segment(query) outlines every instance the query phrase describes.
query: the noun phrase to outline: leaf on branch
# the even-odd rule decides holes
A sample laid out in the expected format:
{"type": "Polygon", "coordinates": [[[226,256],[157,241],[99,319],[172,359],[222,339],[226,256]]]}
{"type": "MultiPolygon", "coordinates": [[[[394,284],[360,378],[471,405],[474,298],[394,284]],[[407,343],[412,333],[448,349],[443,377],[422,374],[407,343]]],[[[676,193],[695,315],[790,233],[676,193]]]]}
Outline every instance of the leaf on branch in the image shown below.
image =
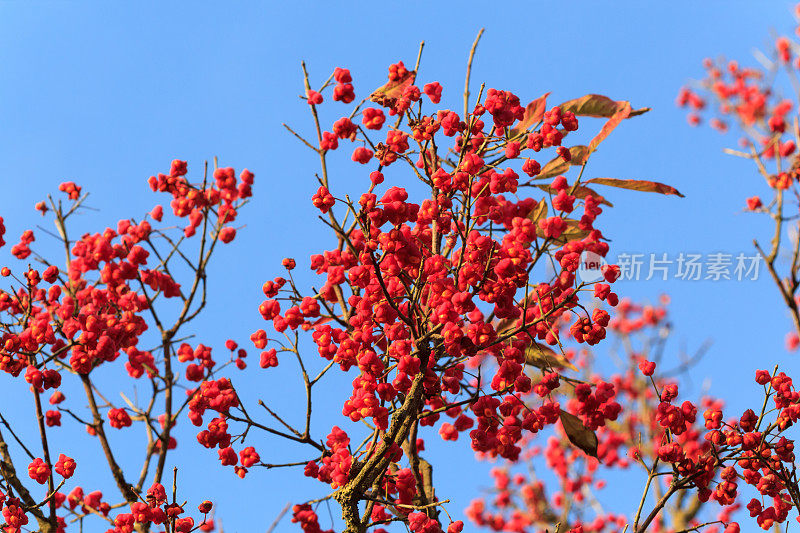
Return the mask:
{"type": "Polygon", "coordinates": [[[504,319],[499,320],[495,326],[495,330],[497,334],[501,334],[509,330],[512,326],[515,321],[515,319],[504,318],[504,319]]]}
{"type": "Polygon", "coordinates": [[[630,103],[626,101],[617,102],[617,110],[609,119],[598,134],[592,139],[589,145],[589,153],[593,152],[597,147],[621,122],[623,120],[629,117],[632,110],[630,103]]]}
{"type": "Polygon", "coordinates": [[[562,425],[569,440],[572,444],[591,456],[597,458],[598,439],[595,433],[587,428],[578,417],[561,409],[560,411],[560,418],[562,425]]]}
{"type": "MultiPolygon", "coordinates": [[[[589,235],[590,231],[586,230],[580,229],[578,221],[570,219],[565,219],[567,227],[559,237],[551,240],[551,242],[559,246],[562,246],[568,242],[582,239],[589,235]]],[[[537,224],[537,236],[544,239],[544,232],[537,224]]]]}
{"type": "Polygon", "coordinates": [[[526,130],[533,125],[536,124],[542,120],[546,107],[546,99],[552,93],[548,92],[531,102],[526,106],[523,119],[513,128],[511,130],[511,135],[516,136],[521,132],[526,130]]]}
{"type": "Polygon", "coordinates": [[[525,363],[543,369],[560,369],[567,368],[575,371],[579,370],[564,356],[556,352],[548,346],[536,344],[533,344],[525,350],[525,363]]]}
{"type": "Polygon", "coordinates": [[[158,370],[159,369],[153,368],[145,363],[140,363],[145,370],[146,371],[153,376],[157,376],[159,375],[158,370]]]}
{"type": "Polygon", "coordinates": [[[527,218],[536,223],[541,220],[547,217],[548,211],[548,207],[547,203],[543,197],[537,205],[528,216],[527,218]]]}
{"type": "MultiPolygon", "coordinates": [[[[504,318],[499,320],[495,326],[495,331],[499,334],[505,333],[511,329],[517,321],[517,318],[504,318]]],[[[534,292],[528,293],[526,297],[521,300],[520,307],[528,307],[536,304],[537,298],[537,293],[535,290],[534,292]]],[[[544,199],[541,199],[540,204],[544,204],[544,213],[543,217],[546,217],[547,211],[547,206],[544,199]]]]}
{"type": "MultiPolygon", "coordinates": [[[[570,100],[560,105],[562,111],[570,111],[579,116],[585,116],[601,118],[610,118],[618,111],[620,103],[605,96],[594,94],[589,94],[577,99],[570,100]]],[[[628,114],[628,118],[640,115],[650,111],[650,108],[642,108],[632,111],[628,114]]]]}
{"type": "MultiPolygon", "coordinates": [[[[311,324],[314,326],[317,326],[325,324],[332,321],[335,318],[331,316],[324,316],[319,318],[311,324]]],[[[342,313],[335,316],[339,318],[343,317],[342,313]]]]}
{"type": "Polygon", "coordinates": [[[534,179],[539,180],[548,179],[567,172],[571,166],[579,166],[584,164],[588,158],[589,150],[588,146],[579,145],[570,147],[571,161],[567,162],[559,156],[550,161],[542,167],[541,172],[534,179]]]}
{"type": "MultiPolygon", "coordinates": [[[[590,195],[596,198],[602,198],[602,196],[591,188],[583,186],[578,186],[572,193],[577,199],[583,199],[590,195]]],[[[558,191],[554,190],[549,184],[538,184],[535,186],[546,192],[553,194],[557,194],[558,191]]],[[[601,203],[613,208],[612,203],[603,198],[601,203]]]]}
{"type": "Polygon", "coordinates": [[[681,197],[685,197],[678,190],[671,186],[658,182],[642,180],[628,179],[602,178],[593,178],[584,183],[594,183],[599,185],[603,185],[645,192],[653,192],[668,195],[675,195],[681,197]]]}
{"type": "Polygon", "coordinates": [[[393,107],[396,102],[402,95],[404,90],[415,81],[416,71],[410,70],[399,80],[390,81],[381,87],[375,90],[369,97],[370,101],[377,103],[384,107],[393,107]]]}

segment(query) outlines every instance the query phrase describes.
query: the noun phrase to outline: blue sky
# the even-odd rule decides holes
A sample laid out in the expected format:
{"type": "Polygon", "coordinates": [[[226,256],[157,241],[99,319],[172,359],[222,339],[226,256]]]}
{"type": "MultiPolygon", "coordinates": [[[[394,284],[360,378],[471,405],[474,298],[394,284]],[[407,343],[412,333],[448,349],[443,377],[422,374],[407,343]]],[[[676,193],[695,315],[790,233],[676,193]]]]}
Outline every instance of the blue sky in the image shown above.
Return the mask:
{"type": "MultiPolygon", "coordinates": [[[[301,100],[300,60],[305,59],[317,85],[337,66],[351,68],[358,96],[384,83],[386,66],[401,59],[412,65],[421,39],[426,43],[419,80],[444,84],[444,103],[459,110],[467,52],[480,26],[487,28],[474,63],[473,83],[512,90],[526,102],[550,90],[552,104],[591,92],[654,108],[649,114],[626,122],[602,145],[587,169],[588,177],[650,178],[672,184],[687,196],[683,199],[609,189],[607,196],[616,206],[600,218],[613,250],[640,253],[752,253],[751,238],[769,239],[761,221],[740,213],[746,196],[765,192],[748,164],[721,154],[735,139],[687,127],[684,113],[673,106],[676,92],[689,78],[702,76],[701,59],[720,54],[750,63],[754,47],[769,47],[769,30],[792,31],[790,2],[590,2],[298,2],[281,5],[267,2],[139,2],[135,3],[7,2],[0,4],[0,163],[4,189],[0,204],[11,241],[38,219],[32,206],[64,180],[74,180],[91,192],[89,205],[101,209],[80,219],[86,229],[115,224],[118,218],[142,215],[160,200],[147,189],[147,176],[168,169],[172,158],[187,159],[191,170],[217,155],[221,164],[255,171],[255,198],[240,219],[247,225],[211,266],[211,312],[197,326],[200,341],[220,348],[227,337],[244,340],[263,323],[257,313],[261,282],[280,273],[280,258],[294,256],[302,270],[311,254],[331,246],[309,200],[315,189],[316,158],[281,127],[282,121],[309,132],[308,108],[301,100]]],[[[651,301],[668,291],[677,332],[674,348],[693,349],[709,338],[715,344],[694,375],[695,395],[705,383],[736,410],[757,396],[753,371],[779,362],[788,371],[798,368],[793,355],[785,353],[782,340],[791,325],[764,273],[757,282],[630,282],[619,286],[620,294],[651,301]]],[[[264,530],[286,502],[322,495],[322,487],[283,472],[253,472],[244,482],[215,466],[217,458],[194,445],[187,433],[182,441],[192,466],[181,471],[182,493],[193,500],[216,496],[226,531],[264,530]],[[214,495],[201,491],[201,482],[212,483],[214,495]]],[[[457,514],[488,480],[481,465],[473,469],[466,442],[434,446],[448,458],[436,472],[439,496],[450,498],[457,514]]],[[[291,409],[300,391],[291,387],[293,367],[266,372],[255,370],[238,379],[253,393],[291,409]]],[[[354,191],[367,181],[350,165],[334,165],[333,187],[354,191]]],[[[264,458],[296,459],[297,454],[277,440],[253,440],[264,458]]],[[[18,391],[0,384],[0,405],[6,406],[18,391]]],[[[90,464],[96,451],[86,449],[78,464],[90,464]]],[[[97,483],[112,489],[99,471],[97,483]]],[[[329,388],[334,393],[347,383],[332,383],[329,388]]],[[[335,422],[320,420],[320,431],[335,422]]],[[[64,441],[74,435],[64,428],[64,441]]],[[[291,530],[287,520],[279,530],[291,530]]]]}

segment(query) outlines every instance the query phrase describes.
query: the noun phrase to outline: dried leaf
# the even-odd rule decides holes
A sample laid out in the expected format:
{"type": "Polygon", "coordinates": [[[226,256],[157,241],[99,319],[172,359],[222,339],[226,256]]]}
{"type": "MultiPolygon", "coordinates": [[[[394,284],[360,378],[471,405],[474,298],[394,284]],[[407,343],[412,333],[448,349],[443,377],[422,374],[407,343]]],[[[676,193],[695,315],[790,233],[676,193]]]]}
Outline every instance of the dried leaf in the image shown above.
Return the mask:
{"type": "Polygon", "coordinates": [[[374,102],[384,107],[393,107],[396,102],[402,95],[404,90],[414,82],[417,71],[407,71],[401,79],[389,82],[377,89],[370,95],[369,99],[374,102]]]}
{"type": "MultiPolygon", "coordinates": [[[[608,118],[614,115],[618,111],[619,102],[613,100],[605,96],[594,94],[589,94],[580,98],[571,100],[560,105],[562,111],[570,111],[579,116],[585,116],[603,118],[608,118]]],[[[637,116],[648,112],[651,108],[640,108],[629,113],[628,117],[637,116]]]]}
{"type": "Polygon", "coordinates": [[[539,180],[548,179],[567,172],[572,165],[579,166],[585,163],[589,153],[588,146],[579,145],[570,147],[571,161],[567,162],[559,156],[550,161],[542,167],[541,172],[534,179],[539,180]]]}
{"type": "Polygon", "coordinates": [[[602,178],[593,178],[584,183],[591,183],[645,192],[654,192],[667,195],[676,195],[680,197],[685,197],[678,190],[673,187],[662,183],[651,181],[628,179],[602,178]]]}
{"type": "Polygon", "coordinates": [[[550,93],[550,91],[529,103],[526,107],[523,119],[511,130],[512,137],[516,135],[541,121],[546,108],[546,100],[550,93]]]}
{"type": "MultiPolygon", "coordinates": [[[[591,188],[583,186],[578,186],[572,193],[577,199],[583,199],[590,195],[596,198],[602,198],[602,196],[591,188]]],[[[558,191],[554,190],[549,184],[537,184],[536,186],[544,191],[555,195],[558,191]]],[[[613,208],[612,203],[603,198],[601,203],[613,208]]]]}
{"type": "MultiPolygon", "coordinates": [[[[506,332],[517,322],[518,318],[504,318],[499,320],[495,326],[495,331],[499,334],[506,332]]],[[[531,306],[536,300],[536,292],[530,292],[520,303],[520,307],[531,306]]],[[[546,217],[546,211],[547,207],[545,203],[544,208],[546,217]]],[[[540,204],[544,203],[544,199],[541,199],[540,204]]]]}
{"type": "Polygon", "coordinates": [[[567,368],[575,371],[579,370],[564,356],[556,352],[548,346],[543,345],[533,344],[525,350],[525,362],[530,365],[545,369],[560,369],[567,368]]]}
{"type": "Polygon", "coordinates": [[[596,458],[597,456],[598,439],[595,433],[587,428],[578,417],[561,409],[560,414],[560,419],[563,427],[568,438],[571,443],[589,455],[596,458]]]}
{"type": "Polygon", "coordinates": [[[559,156],[546,164],[542,168],[540,173],[532,179],[542,180],[548,179],[568,171],[571,165],[559,156]]]}
{"type": "MultiPolygon", "coordinates": [[[[312,326],[317,326],[325,324],[332,321],[334,317],[328,316],[323,316],[312,322],[312,326]]],[[[340,314],[336,316],[340,319],[343,315],[340,314]]]]}
{"type": "Polygon", "coordinates": [[[155,376],[159,376],[158,369],[152,367],[145,363],[140,363],[146,372],[150,375],[155,376]]]}
{"type": "Polygon", "coordinates": [[[569,148],[571,156],[570,164],[574,166],[580,166],[585,164],[588,160],[590,154],[590,150],[585,146],[581,145],[577,145],[569,148]]]}
{"type": "Polygon", "coordinates": [[[543,197],[537,205],[528,216],[527,218],[536,223],[541,220],[547,217],[548,211],[548,207],[547,203],[543,197]]]}
{"type": "MultiPolygon", "coordinates": [[[[565,219],[567,227],[558,238],[549,241],[559,246],[562,246],[568,242],[582,239],[589,235],[590,231],[584,230],[579,228],[579,222],[571,219],[565,219]]],[[[544,232],[537,224],[537,236],[544,239],[544,232]]]]}
{"type": "Polygon", "coordinates": [[[598,134],[592,139],[589,145],[589,151],[593,152],[597,147],[624,119],[629,117],[632,110],[630,103],[626,101],[617,102],[617,110],[609,119],[598,134]]]}
{"type": "Polygon", "coordinates": [[[507,331],[512,326],[516,319],[511,319],[506,318],[499,320],[495,326],[495,330],[497,334],[501,334],[507,331]]]}

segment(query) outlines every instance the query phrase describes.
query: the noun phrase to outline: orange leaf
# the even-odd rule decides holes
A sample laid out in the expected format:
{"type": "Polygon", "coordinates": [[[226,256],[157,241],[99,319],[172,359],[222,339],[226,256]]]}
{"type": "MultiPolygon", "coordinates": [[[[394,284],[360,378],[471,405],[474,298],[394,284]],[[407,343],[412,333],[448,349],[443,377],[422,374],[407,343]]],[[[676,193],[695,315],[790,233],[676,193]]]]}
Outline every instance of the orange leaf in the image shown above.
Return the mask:
{"type": "Polygon", "coordinates": [[[667,195],[676,195],[680,197],[685,197],[678,190],[673,187],[662,183],[651,181],[628,179],[602,178],[593,178],[584,183],[593,183],[626,189],[647,192],[654,192],[667,195]]]}
{"type": "Polygon", "coordinates": [[[529,103],[526,107],[523,119],[511,130],[511,135],[517,135],[522,131],[526,130],[531,126],[541,121],[546,108],[546,98],[552,93],[548,92],[529,103]]]}
{"type": "Polygon", "coordinates": [[[495,326],[495,330],[499,335],[509,330],[515,321],[515,319],[504,318],[504,319],[499,320],[495,326]]]}
{"type": "Polygon", "coordinates": [[[542,167],[540,174],[533,178],[537,180],[547,179],[567,172],[572,165],[580,166],[588,159],[589,148],[582,145],[570,147],[571,161],[567,162],[559,156],[550,161],[542,167]]]}
{"type": "Polygon", "coordinates": [[[563,427],[568,438],[571,443],[589,455],[596,458],[597,456],[598,439],[596,434],[587,428],[578,417],[561,409],[560,412],[560,419],[563,427]]]}
{"type": "MultiPolygon", "coordinates": [[[[558,238],[549,240],[558,246],[562,246],[568,242],[582,239],[589,235],[589,231],[580,229],[578,221],[570,219],[565,219],[567,227],[558,238]]],[[[538,238],[544,238],[544,231],[537,225],[536,229],[538,238]]]]}
{"type": "Polygon", "coordinates": [[[536,223],[543,218],[547,217],[548,211],[548,206],[544,198],[542,198],[535,208],[532,211],[527,218],[536,223]]]}
{"type": "Polygon", "coordinates": [[[622,120],[629,117],[632,110],[629,101],[617,102],[618,107],[617,110],[609,119],[598,134],[592,139],[589,145],[589,151],[593,152],[602,141],[619,125],[622,120]]]}
{"type": "MultiPolygon", "coordinates": [[[[605,96],[593,94],[589,94],[577,99],[574,99],[561,104],[562,111],[570,111],[579,116],[584,116],[604,118],[608,118],[614,115],[618,110],[618,102],[615,101],[605,96]]],[[[629,117],[640,115],[648,112],[651,108],[641,108],[630,112],[629,117]]]]}
{"type": "MultiPolygon", "coordinates": [[[[321,317],[312,323],[313,326],[316,326],[325,324],[332,321],[334,317],[328,316],[326,317],[321,317]]],[[[340,317],[342,316],[340,315],[336,315],[340,317]]]]}
{"type": "Polygon", "coordinates": [[[384,107],[393,107],[396,102],[402,95],[404,90],[415,81],[416,71],[410,70],[400,80],[390,81],[381,87],[377,89],[370,95],[369,99],[374,102],[384,107]]]}
{"type": "Polygon", "coordinates": [[[533,344],[525,350],[525,362],[530,365],[543,369],[559,369],[568,368],[574,371],[578,370],[566,357],[556,352],[552,349],[544,345],[533,344]]]}
{"type": "MultiPolygon", "coordinates": [[[[602,196],[591,188],[583,186],[578,186],[572,193],[577,199],[583,199],[590,195],[596,198],[602,198],[602,196]]],[[[535,186],[546,192],[553,194],[557,194],[557,191],[552,188],[549,184],[538,184],[535,186]]],[[[601,203],[613,208],[612,203],[603,198],[601,203]]],[[[567,192],[569,192],[568,188],[567,192]]]]}

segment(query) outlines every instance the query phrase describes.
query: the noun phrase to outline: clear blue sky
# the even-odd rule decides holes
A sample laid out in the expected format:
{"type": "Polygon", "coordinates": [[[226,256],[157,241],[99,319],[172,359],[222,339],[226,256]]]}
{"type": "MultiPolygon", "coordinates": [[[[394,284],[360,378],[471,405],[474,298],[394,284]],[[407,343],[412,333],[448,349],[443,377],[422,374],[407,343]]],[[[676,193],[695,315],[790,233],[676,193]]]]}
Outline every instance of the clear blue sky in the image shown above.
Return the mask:
{"type": "MultiPolygon", "coordinates": [[[[159,200],[146,186],[147,176],[168,169],[172,158],[186,159],[195,170],[215,155],[223,165],[251,169],[256,173],[255,198],[240,219],[248,225],[212,266],[209,319],[197,324],[201,341],[220,349],[228,336],[244,341],[262,322],[257,312],[262,281],[279,273],[280,258],[292,255],[304,269],[309,255],[330,245],[309,201],[315,189],[316,158],[280,127],[283,121],[308,132],[308,108],[296,95],[301,94],[300,61],[305,59],[317,84],[337,66],[350,67],[359,96],[384,83],[386,65],[401,59],[413,64],[419,41],[426,40],[420,80],[441,82],[445,88],[444,102],[459,110],[467,52],[479,27],[487,28],[472,71],[474,83],[512,90],[526,101],[553,90],[552,103],[594,92],[654,108],[649,114],[626,122],[605,142],[586,171],[591,176],[652,178],[674,185],[687,196],[683,199],[612,190],[606,195],[617,206],[600,219],[615,250],[640,253],[751,252],[752,236],[768,240],[763,226],[740,212],[746,196],[764,192],[747,164],[722,155],[721,148],[736,141],[686,126],[684,114],[673,106],[677,90],[687,79],[701,75],[700,60],[721,54],[749,62],[753,47],[768,47],[769,30],[791,31],[790,2],[658,2],[589,0],[567,2],[298,2],[279,5],[269,2],[5,2],[0,5],[0,167],[4,190],[0,205],[11,242],[37,218],[32,206],[64,180],[74,180],[92,193],[89,204],[101,210],[82,219],[87,228],[114,224],[118,218],[142,215],[159,200]]],[[[654,301],[662,291],[672,294],[677,336],[673,348],[693,348],[710,338],[715,345],[696,371],[695,394],[711,373],[710,389],[738,409],[758,393],[752,382],[753,370],[779,362],[789,371],[799,366],[782,345],[790,324],[768,279],[762,275],[759,282],[631,282],[619,287],[623,295],[654,301]]],[[[243,481],[217,467],[216,456],[198,448],[188,432],[182,436],[186,457],[195,463],[181,471],[181,493],[191,501],[214,496],[228,532],[264,531],[286,502],[322,495],[324,487],[288,473],[255,471],[243,481]],[[201,491],[202,482],[213,484],[213,494],[201,491]]],[[[480,486],[489,485],[482,465],[473,469],[466,441],[436,447],[438,494],[453,501],[452,510],[459,513],[480,486]]],[[[255,368],[237,380],[255,394],[290,408],[300,392],[290,387],[294,369],[288,365],[268,373],[255,368]]],[[[282,442],[260,438],[253,440],[265,460],[298,459],[282,442]]],[[[4,410],[19,392],[0,377],[0,403],[4,410]]],[[[365,183],[350,165],[332,183],[365,183]]],[[[80,474],[99,450],[86,450],[78,457],[80,474]]],[[[102,487],[113,489],[101,472],[96,475],[102,487]]],[[[279,531],[293,530],[286,519],[279,531]]],[[[332,384],[341,393],[347,383],[332,384]]]]}

